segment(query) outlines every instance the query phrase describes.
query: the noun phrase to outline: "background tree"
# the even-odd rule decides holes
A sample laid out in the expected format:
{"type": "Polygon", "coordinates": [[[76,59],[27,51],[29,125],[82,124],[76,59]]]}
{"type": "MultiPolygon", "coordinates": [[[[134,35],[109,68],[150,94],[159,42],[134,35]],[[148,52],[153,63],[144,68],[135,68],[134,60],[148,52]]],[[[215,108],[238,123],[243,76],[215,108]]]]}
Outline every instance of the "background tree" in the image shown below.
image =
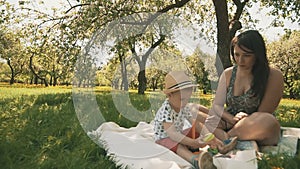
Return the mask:
{"type": "Polygon", "coordinates": [[[9,84],[10,78],[10,72],[9,68],[7,64],[3,62],[0,62],[0,76],[1,82],[8,82],[9,84]]]}
{"type": "MultiPolygon", "coordinates": [[[[274,26],[279,26],[275,24],[281,23],[282,23],[282,19],[287,19],[292,21],[293,22],[300,22],[300,9],[299,11],[300,6],[300,2],[296,0],[284,0],[286,1],[278,0],[271,0],[273,1],[267,0],[263,0],[257,1],[259,0],[254,0],[254,2],[261,2],[261,6],[268,7],[272,8],[271,9],[269,13],[271,15],[276,16],[273,22],[274,26]]],[[[283,24],[279,24],[281,25],[283,24]]]]}
{"type": "MultiPolygon", "coordinates": [[[[27,71],[27,68],[28,64],[26,58],[24,40],[23,42],[24,36],[24,35],[19,27],[13,27],[13,25],[17,25],[21,23],[24,19],[25,18],[18,18],[18,15],[16,13],[16,9],[6,1],[0,1],[0,10],[1,8],[0,17],[0,57],[5,60],[10,69],[10,79],[9,83],[11,84],[15,83],[17,77],[20,76],[27,71]]],[[[21,82],[24,80],[19,78],[18,81],[21,82]]]]}
{"type": "Polygon", "coordinates": [[[127,75],[127,65],[128,65],[126,60],[126,56],[128,56],[130,52],[129,53],[128,45],[124,44],[120,42],[112,49],[114,50],[115,48],[115,52],[119,60],[120,64],[120,69],[122,81],[121,84],[121,88],[123,87],[124,90],[127,91],[129,90],[129,87],[127,75]]]}
{"type": "MultiPolygon", "coordinates": [[[[113,1],[91,0],[68,1],[66,6],[62,6],[59,10],[54,8],[48,13],[36,10],[30,8],[31,1],[22,1],[18,16],[16,14],[12,15],[14,11],[12,7],[6,8],[2,10],[0,22],[1,28],[22,28],[23,34],[28,36],[20,41],[24,43],[29,54],[29,66],[32,72],[24,72],[42,81],[54,85],[61,81],[68,84],[72,78],[72,73],[65,73],[69,71],[73,73],[76,69],[75,64],[80,53],[96,31],[103,29],[109,24],[116,20],[126,17],[148,13],[134,22],[128,23],[129,25],[140,24],[146,29],[159,18],[162,14],[166,14],[188,20],[192,23],[199,25],[196,29],[201,30],[202,34],[218,46],[217,51],[221,61],[215,65],[224,65],[225,68],[231,65],[229,54],[229,44],[231,39],[239,29],[255,28],[256,21],[252,19],[248,11],[249,7],[258,2],[257,0],[246,0],[242,1],[238,0],[229,1],[223,0],[181,0],[171,1],[151,0],[146,2],[141,0],[129,0],[113,1]],[[51,67],[43,62],[53,61],[51,67]],[[21,24],[15,24],[22,20],[27,20],[21,24]]],[[[286,18],[292,21],[299,21],[299,1],[286,0],[284,6],[280,0],[270,1],[265,0],[260,3],[261,7],[274,7],[270,14],[276,14],[276,23],[280,23],[282,18],[286,18]]],[[[136,38],[135,44],[139,44],[144,49],[150,46],[159,40],[161,35],[159,31],[151,34],[146,31],[136,38]]],[[[6,1],[1,1],[2,7],[7,5],[6,1]]],[[[168,31],[164,30],[172,35],[172,28],[168,31]]],[[[170,37],[165,37],[166,42],[170,37]]],[[[194,37],[200,37],[196,33],[194,37]]],[[[273,24],[279,26],[282,24],[273,24]]],[[[139,49],[134,50],[137,53],[139,49]]],[[[146,84],[145,81],[140,84],[146,84]]],[[[140,78],[144,80],[147,78],[140,78]]],[[[145,89],[145,85],[142,90],[145,89]]]]}
{"type": "Polygon", "coordinates": [[[79,54],[80,48],[77,39],[70,38],[73,32],[64,25],[64,21],[70,17],[68,13],[64,13],[64,17],[60,17],[59,13],[56,8],[52,8],[52,13],[48,11],[49,12],[38,11],[27,7],[29,2],[24,2],[19,9],[19,13],[20,17],[25,18],[26,22],[22,22],[21,28],[23,34],[25,35],[22,40],[25,42],[26,46],[30,71],[30,74],[32,74],[34,80],[31,81],[36,84],[40,81],[47,86],[50,85],[67,84],[67,85],[71,83],[71,75],[74,71],[74,68],[76,60],[75,56],[79,54]]]}
{"type": "Polygon", "coordinates": [[[186,57],[186,63],[189,69],[193,75],[196,79],[196,83],[200,85],[200,88],[203,92],[205,95],[207,92],[211,92],[211,88],[210,81],[208,78],[208,72],[205,67],[204,63],[206,63],[205,60],[205,59],[210,56],[205,56],[208,54],[203,53],[199,47],[197,47],[194,52],[191,56],[186,57]]]}
{"type": "Polygon", "coordinates": [[[115,58],[111,58],[104,66],[103,65],[99,71],[99,75],[98,78],[102,78],[108,81],[109,81],[110,85],[111,86],[116,89],[119,89],[119,81],[116,81],[117,78],[118,80],[122,77],[116,78],[115,79],[115,75],[114,75],[117,70],[117,66],[115,66],[119,64],[119,61],[117,57],[113,57],[115,58]]]}
{"type": "Polygon", "coordinates": [[[299,98],[300,98],[300,63],[300,31],[295,31],[291,32],[287,30],[285,35],[278,41],[272,43],[268,45],[268,55],[270,59],[270,62],[282,71],[284,79],[285,89],[285,93],[289,95],[289,97],[294,99],[299,98]]]}
{"type": "Polygon", "coordinates": [[[187,70],[187,66],[185,63],[182,52],[175,47],[175,46],[170,45],[167,47],[166,45],[165,47],[161,46],[157,48],[158,49],[154,51],[149,58],[149,60],[147,70],[147,74],[148,84],[150,88],[154,91],[157,89],[161,89],[162,90],[164,86],[164,78],[167,73],[173,70],[187,70]]]}
{"type": "MultiPolygon", "coordinates": [[[[0,51],[2,58],[6,60],[6,62],[10,69],[10,84],[14,84],[17,76],[21,75],[26,70],[26,66],[28,65],[26,61],[26,56],[24,52],[24,47],[19,36],[20,35],[22,34],[18,33],[15,33],[11,32],[10,33],[8,29],[6,32],[1,32],[1,44],[0,51]]],[[[21,78],[20,81],[22,81],[21,78]]]]}
{"type": "MultiPolygon", "coordinates": [[[[204,25],[205,19],[202,18],[208,18],[204,15],[216,15],[216,21],[210,23],[216,23],[217,25],[216,29],[209,29],[213,27],[201,28],[206,32],[210,32],[207,30],[212,30],[217,33],[217,38],[211,38],[216,39],[217,47],[217,53],[221,61],[215,64],[225,68],[231,66],[231,61],[229,55],[229,45],[231,40],[233,36],[235,36],[236,32],[242,28],[242,23],[247,26],[247,21],[254,22],[248,12],[246,8],[251,7],[253,3],[258,1],[252,1],[246,0],[242,1],[238,0],[230,1],[223,0],[203,1],[195,1],[183,0],[181,1],[176,1],[172,5],[172,1],[154,1],[156,2],[148,1],[146,3],[142,1],[134,1],[134,4],[130,1],[123,2],[119,1],[114,3],[107,3],[101,2],[93,3],[93,9],[96,6],[101,6],[102,13],[108,13],[107,17],[104,21],[108,22],[114,20],[117,16],[118,18],[126,16],[133,13],[150,12],[165,12],[173,10],[174,14],[176,13],[192,21],[198,21],[199,25],[204,25]],[[110,12],[107,12],[107,8],[111,10],[110,12]],[[179,8],[175,13],[175,9],[179,8]],[[213,2],[213,5],[210,3],[213,2]]],[[[288,8],[282,8],[278,6],[278,4],[266,1],[260,5],[265,6],[273,6],[279,11],[285,11],[292,8],[292,11],[296,11],[299,9],[299,5],[293,6],[296,3],[289,3],[284,5],[288,8]]],[[[153,21],[158,14],[149,17],[146,21],[153,21]]],[[[91,11],[88,4],[85,12],[91,11]]],[[[82,4],[90,3],[90,1],[82,1],[82,4]]],[[[223,69],[222,68],[218,68],[219,72],[223,69]]],[[[98,16],[105,17],[103,14],[98,16]]]]}

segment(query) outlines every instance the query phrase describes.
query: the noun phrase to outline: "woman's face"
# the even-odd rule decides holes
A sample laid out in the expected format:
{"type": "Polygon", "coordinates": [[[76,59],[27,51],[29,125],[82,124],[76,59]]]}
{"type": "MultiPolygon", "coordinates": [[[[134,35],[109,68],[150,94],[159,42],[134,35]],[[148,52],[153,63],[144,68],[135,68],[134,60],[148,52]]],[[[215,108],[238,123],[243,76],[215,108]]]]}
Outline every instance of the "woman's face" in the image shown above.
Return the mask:
{"type": "Polygon", "coordinates": [[[244,49],[242,49],[237,45],[235,45],[234,48],[234,58],[237,64],[241,69],[250,70],[251,70],[253,66],[255,63],[255,56],[250,49],[248,49],[244,47],[241,47],[244,49]]]}
{"type": "Polygon", "coordinates": [[[192,88],[185,88],[187,89],[183,89],[179,91],[175,92],[169,94],[169,101],[175,111],[179,112],[180,110],[186,106],[189,101],[190,98],[192,94],[192,88]]]}

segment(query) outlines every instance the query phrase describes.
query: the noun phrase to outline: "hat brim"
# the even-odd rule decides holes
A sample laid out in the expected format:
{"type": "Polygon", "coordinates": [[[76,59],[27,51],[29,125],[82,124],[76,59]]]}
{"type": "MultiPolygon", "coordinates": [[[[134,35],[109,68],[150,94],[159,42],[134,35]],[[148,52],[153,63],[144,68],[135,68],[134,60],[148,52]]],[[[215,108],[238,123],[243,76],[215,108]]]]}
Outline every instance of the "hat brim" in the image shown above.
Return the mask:
{"type": "Polygon", "coordinates": [[[171,89],[165,89],[162,91],[166,94],[167,94],[178,91],[183,89],[197,87],[200,85],[194,84],[189,84],[191,85],[186,85],[179,88],[171,89]]]}

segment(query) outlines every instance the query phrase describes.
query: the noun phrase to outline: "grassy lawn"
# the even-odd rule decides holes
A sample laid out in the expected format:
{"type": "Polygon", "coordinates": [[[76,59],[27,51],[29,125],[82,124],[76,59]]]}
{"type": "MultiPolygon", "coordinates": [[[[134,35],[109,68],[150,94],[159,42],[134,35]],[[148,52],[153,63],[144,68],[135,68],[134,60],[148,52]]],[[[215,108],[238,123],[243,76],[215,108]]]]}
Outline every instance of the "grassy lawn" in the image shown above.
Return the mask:
{"type": "MultiPolygon", "coordinates": [[[[99,125],[99,121],[89,123],[89,116],[83,112],[76,112],[80,119],[79,121],[76,115],[73,100],[72,89],[69,87],[50,87],[46,88],[40,87],[36,88],[20,86],[16,86],[10,87],[1,85],[0,90],[0,168],[10,169],[23,168],[29,169],[36,168],[51,168],[55,169],[66,168],[101,168],[110,169],[119,168],[106,156],[106,152],[88,137],[82,127],[86,129],[94,129],[99,125]]],[[[124,127],[131,127],[137,125],[137,120],[150,121],[164,98],[160,93],[148,93],[144,96],[138,95],[133,91],[127,96],[123,98],[124,93],[120,92],[112,94],[107,88],[96,88],[94,92],[95,94],[97,103],[105,121],[113,121],[124,127]],[[129,113],[135,112],[135,116],[128,116],[129,113]],[[122,110],[122,114],[118,113],[118,110],[122,110]]],[[[293,100],[283,99],[276,113],[277,116],[282,126],[296,127],[300,127],[300,100],[293,100]]],[[[294,157],[290,157],[284,154],[274,155],[265,154],[259,162],[259,168],[264,169],[295,169],[300,167],[300,155],[298,154],[294,157]]],[[[211,102],[211,95],[201,95],[195,94],[193,101],[209,106],[211,102]]],[[[300,148],[298,144],[298,152],[300,148]]]]}

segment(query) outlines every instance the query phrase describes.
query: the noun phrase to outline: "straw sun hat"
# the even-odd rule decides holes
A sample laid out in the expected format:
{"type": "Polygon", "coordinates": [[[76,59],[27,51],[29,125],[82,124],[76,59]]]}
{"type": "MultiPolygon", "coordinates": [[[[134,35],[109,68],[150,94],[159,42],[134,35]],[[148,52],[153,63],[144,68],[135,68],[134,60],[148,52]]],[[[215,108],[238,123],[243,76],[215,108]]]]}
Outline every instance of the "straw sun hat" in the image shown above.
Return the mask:
{"type": "Polygon", "coordinates": [[[184,71],[172,71],[167,74],[165,78],[165,89],[162,91],[166,94],[177,91],[183,89],[193,87],[199,86],[197,85],[192,83],[192,82],[188,76],[184,71]]]}

